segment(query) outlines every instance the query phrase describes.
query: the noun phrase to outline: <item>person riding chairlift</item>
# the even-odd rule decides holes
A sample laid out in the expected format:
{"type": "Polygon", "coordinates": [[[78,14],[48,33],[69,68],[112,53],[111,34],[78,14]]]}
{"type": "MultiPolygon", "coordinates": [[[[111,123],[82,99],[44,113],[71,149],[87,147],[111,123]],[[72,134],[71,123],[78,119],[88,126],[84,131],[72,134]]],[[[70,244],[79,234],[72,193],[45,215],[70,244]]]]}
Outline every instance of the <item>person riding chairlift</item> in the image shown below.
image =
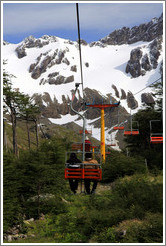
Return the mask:
{"type": "Polygon", "coordinates": [[[85,152],[90,152],[92,144],[88,137],[89,136],[86,136],[85,141],[85,152]]]}
{"type": "MultiPolygon", "coordinates": [[[[89,194],[94,194],[97,186],[98,182],[97,180],[85,179],[84,180],[85,189],[88,195],[89,194]],[[92,181],[93,183],[92,190],[90,189],[91,183],[92,181]]],[[[85,161],[82,163],[87,164],[98,164],[97,160],[93,159],[92,158],[92,153],[86,153],[85,156],[85,161]]],[[[94,169],[98,168],[98,166],[92,165],[85,165],[85,168],[96,168],[94,169]]]]}
{"type": "MultiPolygon", "coordinates": [[[[71,157],[67,160],[68,166],[66,167],[71,168],[79,168],[80,166],[81,161],[78,159],[75,153],[71,153],[70,156],[71,157]]],[[[69,183],[71,191],[75,194],[78,187],[78,179],[69,178],[69,183]]]]}

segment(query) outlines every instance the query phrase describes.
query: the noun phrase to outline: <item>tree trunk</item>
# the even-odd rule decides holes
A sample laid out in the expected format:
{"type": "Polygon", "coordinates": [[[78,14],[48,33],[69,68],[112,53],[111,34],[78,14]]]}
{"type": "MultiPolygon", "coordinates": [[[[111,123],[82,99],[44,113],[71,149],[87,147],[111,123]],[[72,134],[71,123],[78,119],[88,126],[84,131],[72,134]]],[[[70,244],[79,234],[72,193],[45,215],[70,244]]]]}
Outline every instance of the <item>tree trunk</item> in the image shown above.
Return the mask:
{"type": "Polygon", "coordinates": [[[5,119],[3,119],[3,146],[6,151],[7,151],[7,139],[5,127],[5,119]]]}
{"type": "Polygon", "coordinates": [[[13,109],[11,113],[12,128],[13,136],[13,152],[17,157],[18,155],[18,150],[17,141],[16,126],[16,116],[15,109],[13,109]]]}
{"type": "Polygon", "coordinates": [[[30,151],[30,133],[29,128],[28,121],[26,121],[27,132],[28,140],[28,145],[30,151]]]}
{"type": "Polygon", "coordinates": [[[38,134],[38,130],[37,119],[33,120],[35,121],[35,125],[36,137],[36,141],[37,147],[38,149],[39,141],[38,134]]]}

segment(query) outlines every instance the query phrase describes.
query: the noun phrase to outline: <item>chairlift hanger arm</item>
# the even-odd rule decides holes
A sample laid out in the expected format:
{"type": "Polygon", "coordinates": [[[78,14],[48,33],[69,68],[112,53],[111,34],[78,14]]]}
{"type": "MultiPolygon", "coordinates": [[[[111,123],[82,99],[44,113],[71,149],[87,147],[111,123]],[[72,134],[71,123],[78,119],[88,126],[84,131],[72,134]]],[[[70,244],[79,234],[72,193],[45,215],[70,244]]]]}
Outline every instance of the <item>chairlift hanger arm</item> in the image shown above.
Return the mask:
{"type": "Polygon", "coordinates": [[[81,47],[81,43],[80,34],[80,30],[79,15],[79,10],[78,3],[76,3],[76,8],[77,16],[77,20],[78,34],[78,38],[79,48],[80,60],[80,64],[81,78],[82,90],[83,94],[83,98],[84,100],[84,95],[83,80],[83,75],[82,66],[82,62],[81,47]]]}

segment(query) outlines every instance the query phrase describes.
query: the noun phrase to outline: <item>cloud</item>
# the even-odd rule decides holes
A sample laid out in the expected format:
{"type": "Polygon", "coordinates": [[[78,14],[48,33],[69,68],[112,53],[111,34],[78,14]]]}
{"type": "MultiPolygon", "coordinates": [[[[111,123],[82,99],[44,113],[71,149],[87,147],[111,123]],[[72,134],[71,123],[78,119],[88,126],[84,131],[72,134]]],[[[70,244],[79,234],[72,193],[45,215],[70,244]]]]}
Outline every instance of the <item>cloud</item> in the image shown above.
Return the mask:
{"type": "MultiPolygon", "coordinates": [[[[17,34],[29,32],[38,32],[42,30],[58,30],[62,29],[67,30],[77,30],[76,8],[74,3],[44,3],[41,2],[37,3],[4,3],[3,18],[3,31],[5,35],[17,34]]],[[[114,30],[123,27],[123,26],[132,27],[139,24],[150,21],[151,18],[155,17],[159,17],[162,11],[162,3],[117,3],[97,3],[79,3],[80,25],[82,30],[94,30],[98,31],[107,30],[114,30]]]]}
{"type": "Polygon", "coordinates": [[[22,33],[32,31],[32,32],[36,31],[34,30],[39,31],[43,29],[53,29],[53,28],[57,29],[64,28],[62,29],[75,28],[76,26],[76,22],[75,18],[74,5],[72,5],[66,4],[65,6],[60,4],[45,4],[39,3],[41,4],[18,4],[12,8],[7,9],[4,9],[3,23],[4,25],[4,33],[6,34],[10,34],[18,32],[18,33],[22,33]]]}

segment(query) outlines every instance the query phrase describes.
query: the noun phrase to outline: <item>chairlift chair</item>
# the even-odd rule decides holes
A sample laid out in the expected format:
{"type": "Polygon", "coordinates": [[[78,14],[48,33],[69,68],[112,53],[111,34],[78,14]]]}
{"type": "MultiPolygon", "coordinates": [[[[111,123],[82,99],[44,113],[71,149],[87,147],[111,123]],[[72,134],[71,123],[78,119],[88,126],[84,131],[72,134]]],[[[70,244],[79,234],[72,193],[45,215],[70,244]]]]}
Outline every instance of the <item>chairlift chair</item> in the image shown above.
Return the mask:
{"type": "Polygon", "coordinates": [[[115,140],[112,139],[112,134],[111,136],[110,143],[106,145],[109,146],[116,146],[115,140]]]}
{"type": "Polygon", "coordinates": [[[124,126],[114,126],[114,128],[112,129],[117,130],[124,130],[124,126]]]}
{"type": "Polygon", "coordinates": [[[68,167],[69,165],[69,163],[67,163],[67,157],[69,153],[71,153],[72,152],[67,152],[65,164],[66,168],[65,169],[65,179],[77,179],[82,180],[86,179],[99,180],[99,182],[102,178],[102,171],[101,164],[83,163],[76,163],[72,166],[74,167],[68,167]],[[94,166],[94,168],[87,168],[85,167],[90,165],[90,166],[94,166]]]}
{"type": "Polygon", "coordinates": [[[130,135],[134,136],[139,135],[139,126],[138,121],[132,121],[131,124],[131,129],[129,130],[125,130],[124,132],[124,136],[129,136],[130,135]],[[133,129],[132,125],[133,127],[133,122],[136,126],[136,129],[133,129]]]}
{"type": "Polygon", "coordinates": [[[151,120],[150,123],[150,143],[153,144],[162,144],[163,142],[163,133],[159,132],[156,131],[159,131],[159,124],[154,123],[157,122],[162,122],[159,120],[151,120]],[[156,124],[156,128],[155,131],[157,132],[153,132],[154,124],[156,124]]]}
{"type": "MultiPolygon", "coordinates": [[[[91,135],[92,133],[92,128],[88,128],[90,129],[85,129],[85,134],[87,135],[91,135]]],[[[80,130],[79,133],[82,134],[83,134],[83,130],[80,130]]]]}
{"type": "Polygon", "coordinates": [[[118,122],[117,126],[114,126],[113,130],[124,130],[124,126],[122,125],[121,127],[121,124],[119,122],[119,117],[120,119],[119,114],[119,106],[118,108],[118,116],[117,114],[118,118],[118,122]]]}

